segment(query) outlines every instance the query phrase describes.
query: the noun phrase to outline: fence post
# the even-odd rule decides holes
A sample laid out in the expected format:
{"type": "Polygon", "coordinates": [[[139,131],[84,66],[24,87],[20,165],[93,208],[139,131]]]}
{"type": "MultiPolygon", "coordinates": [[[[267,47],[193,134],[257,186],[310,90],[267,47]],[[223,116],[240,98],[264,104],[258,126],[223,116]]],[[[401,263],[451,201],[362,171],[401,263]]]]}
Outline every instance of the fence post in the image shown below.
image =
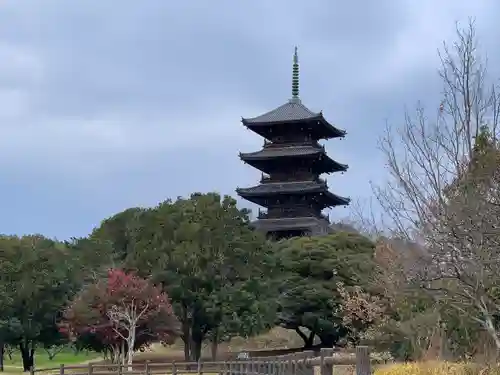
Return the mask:
{"type": "Polygon", "coordinates": [[[310,350],[306,350],[301,353],[303,358],[304,373],[308,375],[314,375],[314,366],[310,364],[309,359],[315,357],[315,355],[314,351],[310,350]]]}
{"type": "Polygon", "coordinates": [[[88,375],[92,375],[93,371],[92,363],[90,361],[88,364],[88,375]]]}
{"type": "Polygon", "coordinates": [[[151,370],[149,364],[150,361],[148,359],[145,363],[145,371],[146,375],[150,375],[151,374],[151,370]]]}
{"type": "Polygon", "coordinates": [[[366,346],[360,346],[356,347],[356,375],[371,375],[371,369],[369,352],[369,348],[366,346]]]}
{"type": "Polygon", "coordinates": [[[59,373],[60,375],[64,375],[64,364],[60,364],[60,368],[59,373]]]}
{"type": "Polygon", "coordinates": [[[320,371],[321,375],[332,375],[333,373],[333,365],[324,359],[333,355],[333,348],[321,348],[320,351],[320,371]]]}
{"type": "Polygon", "coordinates": [[[172,375],[177,375],[177,367],[175,361],[172,361],[172,375]]]}

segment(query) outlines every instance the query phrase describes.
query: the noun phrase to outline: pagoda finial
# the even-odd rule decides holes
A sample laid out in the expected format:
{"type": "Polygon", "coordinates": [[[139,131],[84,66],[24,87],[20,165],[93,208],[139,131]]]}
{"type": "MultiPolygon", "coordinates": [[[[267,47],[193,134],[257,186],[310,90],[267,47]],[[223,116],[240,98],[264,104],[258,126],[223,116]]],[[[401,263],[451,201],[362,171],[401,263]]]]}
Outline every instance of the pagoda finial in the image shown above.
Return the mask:
{"type": "Polygon", "coordinates": [[[299,101],[299,68],[298,53],[298,49],[296,45],[293,59],[293,63],[292,84],[292,100],[295,101],[299,101]]]}

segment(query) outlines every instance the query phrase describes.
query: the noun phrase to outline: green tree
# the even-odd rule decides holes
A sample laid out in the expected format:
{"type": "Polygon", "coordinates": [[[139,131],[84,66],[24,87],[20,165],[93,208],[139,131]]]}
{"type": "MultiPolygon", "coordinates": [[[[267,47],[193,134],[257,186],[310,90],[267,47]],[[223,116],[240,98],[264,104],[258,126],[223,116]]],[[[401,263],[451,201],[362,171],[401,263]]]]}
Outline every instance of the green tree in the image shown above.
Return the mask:
{"type": "Polygon", "coordinates": [[[135,217],[146,210],[136,207],[127,209],[103,221],[99,227],[94,230],[90,237],[92,240],[104,239],[113,249],[113,261],[119,262],[125,259],[130,248],[132,239],[131,238],[129,227],[134,222],[135,217]]]}
{"type": "Polygon", "coordinates": [[[286,274],[282,286],[279,302],[278,322],[282,326],[289,329],[294,329],[304,341],[304,347],[312,347],[316,336],[320,339],[322,345],[330,347],[337,344],[349,335],[349,329],[342,323],[342,316],[338,313],[342,300],[337,290],[337,283],[341,283],[347,287],[357,285],[364,286],[368,284],[368,279],[373,270],[373,264],[374,244],[367,238],[355,233],[339,232],[331,235],[312,237],[301,237],[285,240],[278,243],[276,253],[286,274]]]}
{"type": "MultiPolygon", "coordinates": [[[[0,306],[3,306],[0,310],[0,371],[4,371],[4,360],[5,348],[9,341],[12,328],[10,325],[10,320],[13,313],[12,309],[15,287],[11,280],[0,274],[0,306]]],[[[0,272],[8,274],[11,269],[11,265],[9,262],[1,263],[0,272]]]]}
{"type": "Polygon", "coordinates": [[[40,235],[20,236],[0,236],[0,279],[3,316],[0,320],[0,325],[2,336],[7,344],[18,347],[21,353],[23,362],[23,370],[28,371],[34,364],[34,356],[37,345],[47,348],[62,344],[65,340],[57,328],[57,322],[61,317],[62,309],[79,289],[89,273],[89,264],[84,263],[92,258],[97,263],[97,257],[90,254],[88,246],[81,247],[82,243],[76,240],[66,244],[48,239],[40,235]]]}
{"type": "Polygon", "coordinates": [[[186,358],[196,359],[200,358],[202,342],[209,339],[216,344],[235,335],[246,336],[256,334],[270,327],[274,321],[276,293],[274,276],[279,270],[275,265],[271,246],[262,235],[249,228],[249,211],[237,209],[235,200],[228,196],[222,197],[215,193],[202,194],[196,193],[187,198],[179,198],[175,201],[166,201],[151,209],[135,211],[132,216],[121,212],[121,218],[128,216],[128,220],[120,221],[114,217],[106,221],[94,232],[94,236],[111,241],[117,253],[126,254],[125,265],[128,269],[135,269],[140,275],[152,277],[153,282],[163,284],[165,290],[171,299],[177,316],[181,323],[186,358]],[[106,227],[111,225],[122,230],[111,230],[106,227]]]}

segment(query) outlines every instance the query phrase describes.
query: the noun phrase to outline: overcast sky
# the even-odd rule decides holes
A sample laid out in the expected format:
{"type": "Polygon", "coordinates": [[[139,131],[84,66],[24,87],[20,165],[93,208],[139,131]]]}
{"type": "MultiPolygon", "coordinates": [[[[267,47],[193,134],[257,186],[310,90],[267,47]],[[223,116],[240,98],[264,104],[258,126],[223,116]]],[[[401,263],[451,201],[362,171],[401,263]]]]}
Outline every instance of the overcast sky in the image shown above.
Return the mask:
{"type": "MultiPolygon", "coordinates": [[[[0,2],[0,232],[22,234],[37,232],[62,239],[85,235],[103,219],[131,206],[151,206],[169,197],[185,196],[195,191],[216,191],[234,195],[234,188],[255,185],[260,173],[239,161],[237,152],[259,150],[263,141],[240,125],[241,117],[253,117],[281,105],[291,96],[291,65],[294,46],[299,46],[302,102],[314,111],[322,110],[329,121],[348,131],[347,138],[326,143],[330,156],[351,166],[347,174],[328,177],[331,187],[337,194],[363,199],[371,196],[369,181],[384,178],[384,164],[377,149],[377,138],[381,135],[387,120],[396,126],[401,121],[405,106],[413,107],[418,99],[430,107],[439,105],[440,82],[436,73],[439,63],[436,51],[443,40],[453,40],[455,23],[474,15],[483,50],[488,53],[490,67],[500,66],[500,24],[496,21],[500,12],[500,1],[442,0],[343,1],[333,0],[255,0],[251,1],[99,0],[4,0],[0,2]]],[[[348,209],[335,209],[334,217],[347,216],[348,209]]]]}

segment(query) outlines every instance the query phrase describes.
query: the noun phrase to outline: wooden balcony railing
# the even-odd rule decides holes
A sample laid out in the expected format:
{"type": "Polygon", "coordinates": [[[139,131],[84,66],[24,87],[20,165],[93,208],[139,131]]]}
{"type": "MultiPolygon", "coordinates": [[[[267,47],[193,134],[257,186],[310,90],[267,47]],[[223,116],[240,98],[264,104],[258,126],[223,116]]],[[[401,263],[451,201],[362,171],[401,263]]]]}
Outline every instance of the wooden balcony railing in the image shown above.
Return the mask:
{"type": "Polygon", "coordinates": [[[301,141],[279,142],[271,142],[267,140],[264,140],[263,146],[264,150],[266,148],[280,148],[284,147],[303,146],[311,146],[320,149],[324,150],[325,149],[324,145],[319,144],[317,141],[301,141]]]}
{"type": "Polygon", "coordinates": [[[284,210],[273,209],[269,212],[261,209],[258,210],[258,216],[257,214],[258,219],[282,218],[305,217],[315,217],[324,219],[330,223],[329,216],[322,213],[317,212],[312,209],[298,208],[296,209],[282,209],[284,210]]]}

